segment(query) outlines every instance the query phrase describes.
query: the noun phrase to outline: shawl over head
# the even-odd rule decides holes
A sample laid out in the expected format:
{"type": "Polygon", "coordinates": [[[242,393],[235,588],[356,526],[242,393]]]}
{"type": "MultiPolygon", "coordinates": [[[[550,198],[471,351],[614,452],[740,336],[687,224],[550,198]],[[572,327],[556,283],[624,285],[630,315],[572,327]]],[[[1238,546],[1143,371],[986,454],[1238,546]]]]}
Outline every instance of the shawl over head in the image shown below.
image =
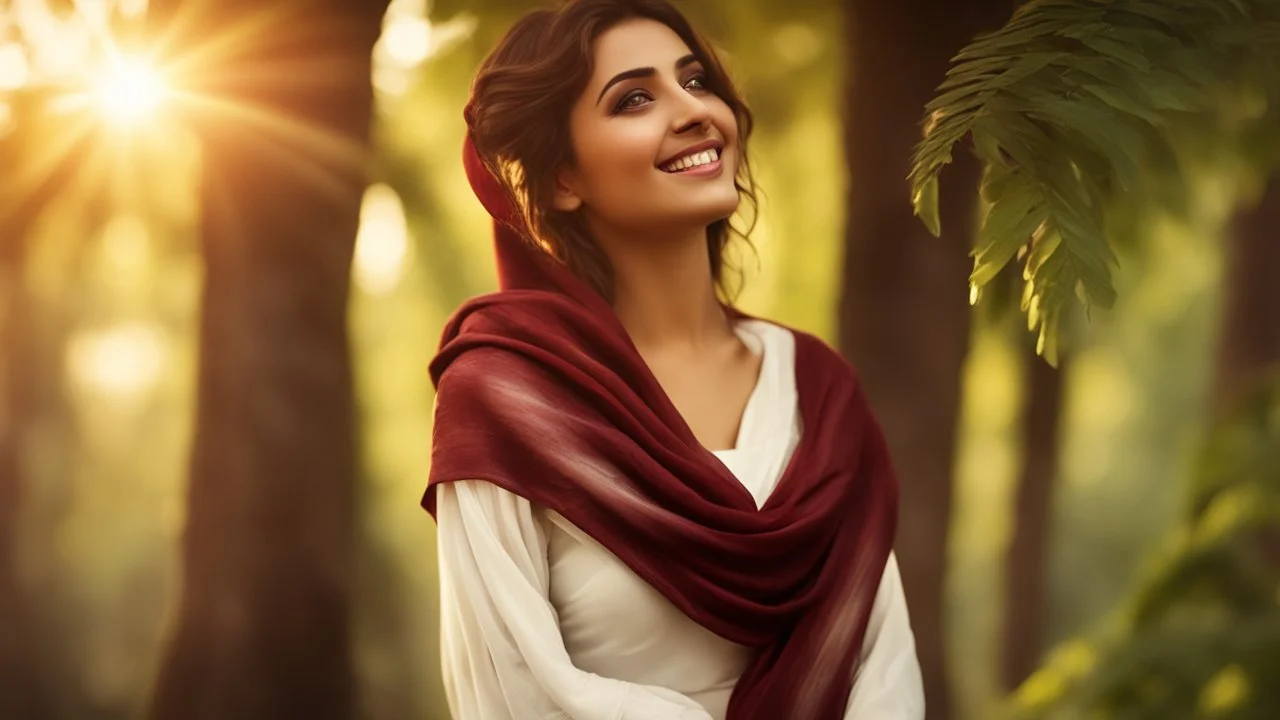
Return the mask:
{"type": "MultiPolygon", "coordinates": [[[[897,484],[882,434],[850,365],[818,339],[796,330],[796,380],[803,435],[776,489],[761,508],[719,459],[701,445],[638,353],[610,305],[588,285],[522,237],[511,199],[486,168],[468,137],[463,159],[473,190],[492,217],[501,291],[468,300],[449,320],[430,370],[437,392],[430,475],[423,505],[435,515],[434,489],[439,483],[465,479],[483,479],[557,512],[599,542],[695,621],[726,639],[754,649],[753,660],[735,687],[728,709],[728,720],[833,720],[843,717],[868,620],[892,543],[896,524],[897,484]]],[[[748,316],[726,307],[736,319],[748,316]]]]}

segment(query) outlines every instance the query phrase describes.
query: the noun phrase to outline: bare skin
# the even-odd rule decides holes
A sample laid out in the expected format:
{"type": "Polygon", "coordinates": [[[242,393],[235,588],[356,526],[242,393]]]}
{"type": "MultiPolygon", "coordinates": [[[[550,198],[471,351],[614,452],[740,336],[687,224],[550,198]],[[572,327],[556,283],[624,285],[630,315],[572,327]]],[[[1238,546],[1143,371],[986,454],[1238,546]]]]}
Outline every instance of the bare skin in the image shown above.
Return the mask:
{"type": "Polygon", "coordinates": [[[761,358],[750,352],[735,335],[733,340],[722,342],[718,347],[691,354],[670,353],[668,357],[658,353],[641,351],[647,363],[669,397],[702,446],[713,451],[731,449],[735,447],[743,413],[759,377],[761,358]]]}

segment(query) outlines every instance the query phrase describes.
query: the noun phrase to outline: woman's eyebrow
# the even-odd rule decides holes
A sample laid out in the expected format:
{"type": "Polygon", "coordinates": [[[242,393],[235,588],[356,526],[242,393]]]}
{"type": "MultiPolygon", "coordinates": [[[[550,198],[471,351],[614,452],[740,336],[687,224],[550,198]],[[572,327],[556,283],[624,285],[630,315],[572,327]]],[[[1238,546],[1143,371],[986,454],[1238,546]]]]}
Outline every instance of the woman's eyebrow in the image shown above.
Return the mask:
{"type": "MultiPolygon", "coordinates": [[[[619,73],[606,82],[599,94],[596,105],[599,105],[605,94],[609,89],[620,82],[630,79],[644,77],[650,77],[656,73],[656,69],[651,66],[647,66],[624,71],[619,73]]],[[[679,70],[698,61],[695,55],[689,54],[678,59],[675,64],[675,69],[679,70]]]]}

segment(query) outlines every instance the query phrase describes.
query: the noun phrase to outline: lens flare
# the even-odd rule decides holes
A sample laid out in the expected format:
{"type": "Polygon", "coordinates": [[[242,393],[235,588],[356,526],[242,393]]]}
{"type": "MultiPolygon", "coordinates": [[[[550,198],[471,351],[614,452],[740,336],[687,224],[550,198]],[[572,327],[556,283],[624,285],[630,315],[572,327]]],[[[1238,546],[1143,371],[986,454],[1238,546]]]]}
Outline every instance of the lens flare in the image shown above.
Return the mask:
{"type": "Polygon", "coordinates": [[[112,62],[109,70],[102,76],[97,85],[97,100],[102,113],[112,121],[127,125],[142,122],[154,116],[159,109],[168,93],[164,80],[157,70],[145,62],[134,58],[121,58],[112,62]]]}

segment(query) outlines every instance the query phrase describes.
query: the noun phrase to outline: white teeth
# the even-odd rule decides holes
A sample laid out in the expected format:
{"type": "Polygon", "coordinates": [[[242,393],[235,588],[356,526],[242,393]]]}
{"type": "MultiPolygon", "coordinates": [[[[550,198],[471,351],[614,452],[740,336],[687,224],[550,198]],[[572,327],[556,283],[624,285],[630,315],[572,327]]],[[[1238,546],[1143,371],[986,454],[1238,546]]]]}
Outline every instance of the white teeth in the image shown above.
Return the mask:
{"type": "Polygon", "coordinates": [[[677,172],[698,166],[709,164],[716,161],[719,157],[720,151],[716,149],[701,152],[686,156],[670,163],[663,168],[666,172],[677,172]]]}

